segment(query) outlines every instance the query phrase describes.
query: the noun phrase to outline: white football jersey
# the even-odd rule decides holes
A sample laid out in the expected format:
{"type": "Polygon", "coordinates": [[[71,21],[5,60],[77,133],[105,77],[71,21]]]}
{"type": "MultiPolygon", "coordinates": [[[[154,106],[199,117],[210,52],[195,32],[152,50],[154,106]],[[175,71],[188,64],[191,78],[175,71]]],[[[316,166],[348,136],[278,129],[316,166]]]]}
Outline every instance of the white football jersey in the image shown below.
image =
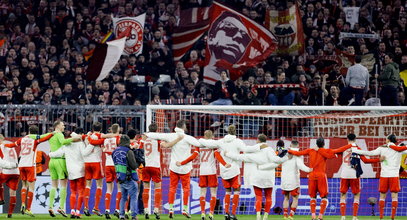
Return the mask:
{"type": "Polygon", "coordinates": [[[121,137],[119,136],[111,138],[105,138],[103,146],[104,144],[103,152],[105,152],[106,160],[106,166],[114,166],[114,163],[111,155],[112,153],[117,147],[118,140],[117,139],[121,137]]]}
{"type": "MultiPolygon", "coordinates": [[[[94,146],[93,150],[87,155],[85,156],[84,154],[84,159],[85,163],[89,163],[102,162],[102,150],[101,146],[94,146]]],[[[91,137],[92,139],[97,140],[100,138],[96,135],[98,134],[92,134],[91,137]]],[[[89,145],[91,145],[90,143],[89,145]]]]}
{"type": "Polygon", "coordinates": [[[204,148],[199,148],[200,168],[199,176],[208,175],[216,175],[217,173],[216,163],[214,155],[215,150],[214,149],[204,148]]]}
{"type": "MultiPolygon", "coordinates": [[[[10,148],[6,147],[2,144],[0,148],[1,148],[2,154],[3,152],[4,157],[3,159],[8,162],[16,164],[18,163],[18,155],[15,149],[16,148],[10,148]]],[[[2,173],[5,174],[15,174],[19,175],[20,173],[18,168],[15,168],[11,169],[2,169],[2,173]]]]}
{"type": "Polygon", "coordinates": [[[36,149],[34,149],[35,147],[35,140],[27,136],[21,139],[21,143],[20,144],[21,148],[20,155],[20,160],[18,166],[19,167],[32,167],[36,165],[36,149]]]}
{"type": "Polygon", "coordinates": [[[151,167],[160,168],[161,166],[160,146],[160,141],[150,138],[145,139],[147,140],[141,140],[140,142],[142,145],[144,150],[145,160],[145,167],[151,167]]]}

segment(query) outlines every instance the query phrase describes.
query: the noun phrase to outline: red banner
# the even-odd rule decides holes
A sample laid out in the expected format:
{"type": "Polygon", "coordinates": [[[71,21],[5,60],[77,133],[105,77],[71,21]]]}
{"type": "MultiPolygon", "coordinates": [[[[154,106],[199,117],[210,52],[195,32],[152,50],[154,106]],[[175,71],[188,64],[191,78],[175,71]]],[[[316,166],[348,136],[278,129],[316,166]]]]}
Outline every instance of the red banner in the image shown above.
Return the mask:
{"type": "Polygon", "coordinates": [[[272,33],[265,28],[254,21],[235,11],[216,2],[212,4],[211,23],[208,34],[206,54],[206,65],[204,69],[204,81],[208,83],[213,84],[220,79],[220,72],[226,70],[231,70],[231,78],[235,78],[232,73],[238,73],[240,69],[256,65],[262,62],[273,53],[276,48],[276,40],[272,33]]]}

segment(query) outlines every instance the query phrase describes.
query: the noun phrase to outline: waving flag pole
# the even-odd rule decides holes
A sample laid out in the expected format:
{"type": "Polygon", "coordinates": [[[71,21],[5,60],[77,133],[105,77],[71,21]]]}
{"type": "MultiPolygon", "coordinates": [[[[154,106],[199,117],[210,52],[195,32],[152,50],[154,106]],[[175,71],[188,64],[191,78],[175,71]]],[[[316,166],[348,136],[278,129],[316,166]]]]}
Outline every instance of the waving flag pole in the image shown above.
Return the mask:
{"type": "Polygon", "coordinates": [[[125,48],[126,38],[130,35],[131,27],[128,27],[125,31],[120,34],[116,40],[110,41],[105,44],[98,44],[94,52],[92,57],[91,57],[89,65],[87,69],[86,79],[93,81],[100,81],[106,78],[110,72],[116,64],[120,58],[125,48]]]}

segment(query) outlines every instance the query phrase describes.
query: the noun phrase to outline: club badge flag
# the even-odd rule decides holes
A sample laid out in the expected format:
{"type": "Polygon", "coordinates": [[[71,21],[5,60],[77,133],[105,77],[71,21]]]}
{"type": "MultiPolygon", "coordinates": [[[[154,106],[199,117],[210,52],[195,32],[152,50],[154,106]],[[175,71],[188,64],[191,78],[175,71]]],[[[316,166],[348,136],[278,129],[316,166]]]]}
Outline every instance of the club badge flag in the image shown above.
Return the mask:
{"type": "Polygon", "coordinates": [[[278,42],[278,47],[274,54],[289,55],[301,55],[304,51],[304,35],[302,23],[301,18],[299,12],[298,6],[295,4],[288,9],[280,11],[276,10],[268,10],[266,14],[266,18],[265,25],[276,37],[278,42]]]}
{"type": "Polygon", "coordinates": [[[115,36],[121,36],[121,33],[126,31],[128,27],[131,27],[130,34],[127,39],[126,41],[125,48],[123,52],[123,55],[128,55],[133,54],[138,55],[142,53],[143,45],[143,34],[146,14],[145,13],[136,17],[124,17],[118,18],[112,17],[113,21],[113,32],[115,36]]]}
{"type": "Polygon", "coordinates": [[[232,73],[239,69],[254,66],[262,62],[272,54],[276,48],[276,40],[272,33],[265,28],[254,21],[239,13],[215,1],[212,6],[211,21],[211,25],[208,32],[206,52],[206,56],[204,72],[204,80],[206,83],[213,84],[220,79],[220,72],[228,69],[231,73],[231,78],[234,78],[232,73]]]}

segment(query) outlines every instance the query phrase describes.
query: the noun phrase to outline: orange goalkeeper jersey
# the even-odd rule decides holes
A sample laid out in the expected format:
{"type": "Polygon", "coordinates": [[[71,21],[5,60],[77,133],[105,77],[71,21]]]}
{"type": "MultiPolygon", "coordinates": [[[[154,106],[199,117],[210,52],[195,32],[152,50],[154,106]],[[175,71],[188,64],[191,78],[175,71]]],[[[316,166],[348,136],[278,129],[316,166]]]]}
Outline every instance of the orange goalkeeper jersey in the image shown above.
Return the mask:
{"type": "Polygon", "coordinates": [[[301,151],[297,151],[289,150],[288,152],[296,156],[308,155],[309,157],[309,167],[314,169],[313,170],[309,175],[309,179],[317,179],[323,177],[325,177],[326,173],[326,160],[331,158],[335,158],[335,154],[337,153],[341,153],[353,146],[349,144],[342,147],[335,149],[331,149],[319,148],[318,151],[317,151],[313,149],[308,149],[301,151]]]}

